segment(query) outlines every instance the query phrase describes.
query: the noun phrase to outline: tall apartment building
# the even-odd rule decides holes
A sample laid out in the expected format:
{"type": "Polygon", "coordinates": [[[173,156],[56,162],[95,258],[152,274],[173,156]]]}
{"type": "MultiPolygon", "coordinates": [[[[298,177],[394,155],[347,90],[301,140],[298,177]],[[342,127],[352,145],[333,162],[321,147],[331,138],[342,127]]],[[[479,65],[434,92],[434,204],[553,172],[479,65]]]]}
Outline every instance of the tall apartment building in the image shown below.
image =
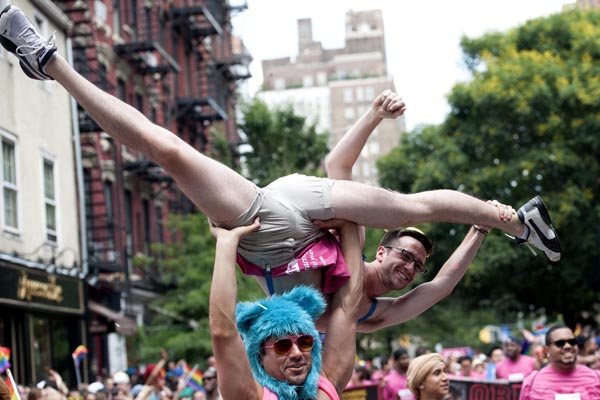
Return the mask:
{"type": "MultiPolygon", "coordinates": [[[[58,358],[65,349],[73,349],[86,340],[84,289],[85,269],[82,265],[79,234],[80,229],[78,215],[77,170],[78,160],[73,142],[75,135],[72,104],[69,96],[57,83],[35,81],[27,78],[13,55],[0,48],[0,175],[2,190],[0,203],[0,345],[11,350],[12,373],[20,384],[36,382],[46,377],[45,368],[50,366],[66,374],[71,367],[69,352],[58,358]]],[[[58,49],[63,54],[68,53],[67,32],[70,26],[69,18],[55,5],[48,0],[32,1],[16,0],[16,4],[29,16],[40,31],[47,35],[55,32],[58,49]]],[[[0,1],[0,10],[8,3],[0,1]]]]}
{"type": "MultiPolygon", "coordinates": [[[[335,49],[324,49],[320,42],[313,39],[311,19],[298,19],[298,54],[293,60],[289,57],[262,61],[264,89],[257,95],[271,106],[292,105],[297,113],[306,117],[309,123],[317,123],[317,129],[331,133],[330,146],[335,145],[355,121],[369,108],[372,101],[381,91],[388,89],[395,90],[392,77],[388,76],[385,48],[385,39],[382,14],[380,10],[369,11],[348,11],[345,16],[345,44],[343,48],[335,49]]],[[[405,130],[405,121],[403,116],[393,121],[383,121],[371,136],[353,170],[353,179],[366,183],[377,184],[376,160],[398,144],[400,136],[405,130]]]]}
{"type": "MultiPolygon", "coordinates": [[[[47,5],[60,14],[68,16],[67,43],[63,32],[59,51],[64,55],[70,55],[75,69],[94,84],[138,109],[154,122],[177,134],[199,151],[206,152],[211,148],[212,134],[218,132],[230,142],[238,142],[235,113],[237,81],[250,77],[248,67],[251,58],[240,40],[232,35],[231,14],[246,9],[245,1],[233,5],[224,0],[183,0],[142,2],[134,0],[56,0],[47,5]]],[[[73,235],[81,234],[81,262],[85,267],[85,333],[80,342],[86,344],[90,351],[82,369],[90,375],[112,373],[127,368],[126,336],[136,336],[138,328],[149,321],[147,303],[159,295],[161,288],[156,271],[135,267],[133,257],[151,255],[151,243],[167,243],[178,239],[165,225],[169,214],[194,212],[194,207],[162,169],[144,155],[114,140],[80,107],[74,105],[74,119],[68,109],[49,118],[27,116],[25,108],[13,118],[17,127],[5,127],[9,134],[17,135],[18,123],[27,123],[44,132],[44,141],[56,141],[61,135],[69,138],[74,134],[67,125],[73,118],[80,143],[74,150],[81,155],[81,201],[85,206],[81,213],[81,229],[71,225],[73,235]],[[60,117],[63,124],[54,123],[60,117]]],[[[58,365],[61,354],[50,352],[52,359],[43,365],[54,365],[72,383],[74,379],[72,365],[58,365]]],[[[31,17],[45,0],[18,0],[17,4],[31,17]]],[[[77,197],[65,195],[63,210],[77,216],[77,197]]],[[[49,107],[49,99],[29,94],[36,104],[28,106],[31,111],[49,107]]],[[[69,106],[67,93],[52,81],[49,85],[69,106]]],[[[19,70],[20,80],[44,88],[47,83],[28,81],[19,70]]],[[[30,226],[36,226],[44,219],[31,217],[30,226]]],[[[21,383],[35,382],[36,376],[25,376],[21,383]]],[[[18,69],[13,57],[12,65],[0,67],[18,69]]],[[[64,176],[76,173],[73,165],[64,176]]],[[[44,34],[53,32],[49,27],[44,34]]]]}

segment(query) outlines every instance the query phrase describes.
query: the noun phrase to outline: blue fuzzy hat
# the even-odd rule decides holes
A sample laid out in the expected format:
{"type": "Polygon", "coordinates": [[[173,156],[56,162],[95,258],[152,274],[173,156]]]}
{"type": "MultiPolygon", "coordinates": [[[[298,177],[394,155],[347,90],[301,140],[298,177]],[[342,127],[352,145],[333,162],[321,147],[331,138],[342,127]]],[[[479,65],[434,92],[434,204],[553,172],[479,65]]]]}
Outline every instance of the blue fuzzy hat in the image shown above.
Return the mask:
{"type": "Polygon", "coordinates": [[[304,286],[299,286],[286,293],[254,302],[242,302],[237,305],[236,316],[238,329],[243,339],[249,359],[254,377],[260,384],[277,394],[278,398],[287,400],[310,399],[316,398],[318,389],[317,385],[321,367],[321,355],[322,345],[313,321],[321,316],[325,309],[326,303],[320,292],[312,287],[304,286]],[[303,385],[297,386],[273,378],[265,371],[261,363],[262,346],[266,340],[272,337],[281,337],[299,334],[312,334],[315,339],[312,351],[312,368],[303,385]]]}

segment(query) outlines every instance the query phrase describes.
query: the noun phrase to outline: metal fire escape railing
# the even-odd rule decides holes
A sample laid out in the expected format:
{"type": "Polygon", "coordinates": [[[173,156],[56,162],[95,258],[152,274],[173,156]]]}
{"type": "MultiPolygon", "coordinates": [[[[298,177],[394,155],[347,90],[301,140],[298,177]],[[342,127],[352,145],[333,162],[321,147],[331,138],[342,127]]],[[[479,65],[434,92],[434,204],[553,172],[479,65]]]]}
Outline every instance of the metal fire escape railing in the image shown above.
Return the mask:
{"type": "Polygon", "coordinates": [[[146,2],[144,6],[131,11],[136,14],[129,38],[125,37],[125,43],[114,45],[115,53],[125,60],[138,72],[142,74],[151,74],[158,73],[163,74],[169,72],[179,72],[180,68],[176,60],[165,48],[162,38],[162,33],[166,28],[165,14],[159,5],[146,2]]]}

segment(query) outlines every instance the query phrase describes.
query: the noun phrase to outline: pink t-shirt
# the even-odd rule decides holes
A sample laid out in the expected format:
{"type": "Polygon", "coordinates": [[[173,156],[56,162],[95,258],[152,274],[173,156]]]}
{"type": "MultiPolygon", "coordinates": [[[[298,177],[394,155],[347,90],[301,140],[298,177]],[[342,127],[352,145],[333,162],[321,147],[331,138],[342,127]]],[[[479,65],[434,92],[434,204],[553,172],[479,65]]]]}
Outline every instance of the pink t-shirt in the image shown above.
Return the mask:
{"type": "MultiPolygon", "coordinates": [[[[327,234],[302,250],[291,262],[271,268],[271,277],[276,278],[302,272],[302,271],[322,268],[325,269],[323,281],[322,293],[327,294],[334,293],[347,282],[350,276],[338,241],[333,235],[327,234]]],[[[244,275],[265,276],[265,268],[256,265],[245,259],[238,252],[237,257],[237,263],[244,275]]]]}
{"type": "MultiPolygon", "coordinates": [[[[332,400],[340,400],[337,392],[333,384],[326,378],[322,376],[319,376],[318,384],[318,388],[326,394],[332,400]]],[[[278,396],[267,388],[263,386],[263,400],[278,400],[278,396]]]]}
{"type": "Polygon", "coordinates": [[[573,399],[582,400],[596,400],[600,399],[600,371],[591,369],[582,365],[577,365],[573,371],[565,372],[557,371],[549,365],[533,373],[528,376],[523,383],[520,395],[520,400],[569,400],[573,399]]]}
{"type": "Polygon", "coordinates": [[[383,400],[398,400],[399,398],[403,400],[412,400],[415,398],[407,387],[407,378],[405,374],[400,374],[393,368],[384,378],[387,384],[383,387],[382,394],[383,400]]]}
{"type": "Polygon", "coordinates": [[[535,370],[535,358],[521,354],[515,362],[506,356],[503,360],[496,364],[496,377],[500,379],[520,380],[525,379],[531,372],[535,370]],[[519,375],[521,375],[520,379],[519,379],[519,375]]]}

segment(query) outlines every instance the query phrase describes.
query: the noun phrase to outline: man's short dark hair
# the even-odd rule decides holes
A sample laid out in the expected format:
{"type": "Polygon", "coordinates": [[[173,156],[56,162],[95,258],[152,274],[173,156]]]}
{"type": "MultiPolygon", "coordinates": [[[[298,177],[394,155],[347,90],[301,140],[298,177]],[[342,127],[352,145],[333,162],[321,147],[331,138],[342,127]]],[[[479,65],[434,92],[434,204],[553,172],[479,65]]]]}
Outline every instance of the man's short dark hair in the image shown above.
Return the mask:
{"type": "Polygon", "coordinates": [[[408,227],[387,232],[380,241],[379,246],[387,246],[392,245],[395,241],[401,237],[405,236],[409,236],[419,241],[424,247],[429,258],[433,250],[433,242],[426,236],[424,232],[417,228],[412,227],[408,227]]]}
{"type": "Polygon", "coordinates": [[[394,351],[392,355],[394,360],[397,361],[405,355],[408,355],[408,353],[407,349],[403,347],[400,347],[394,351]]]}
{"type": "Polygon", "coordinates": [[[545,345],[548,346],[551,342],[551,334],[556,330],[565,328],[567,329],[571,329],[566,324],[558,323],[560,324],[556,324],[550,327],[546,333],[545,338],[545,345]]]}

